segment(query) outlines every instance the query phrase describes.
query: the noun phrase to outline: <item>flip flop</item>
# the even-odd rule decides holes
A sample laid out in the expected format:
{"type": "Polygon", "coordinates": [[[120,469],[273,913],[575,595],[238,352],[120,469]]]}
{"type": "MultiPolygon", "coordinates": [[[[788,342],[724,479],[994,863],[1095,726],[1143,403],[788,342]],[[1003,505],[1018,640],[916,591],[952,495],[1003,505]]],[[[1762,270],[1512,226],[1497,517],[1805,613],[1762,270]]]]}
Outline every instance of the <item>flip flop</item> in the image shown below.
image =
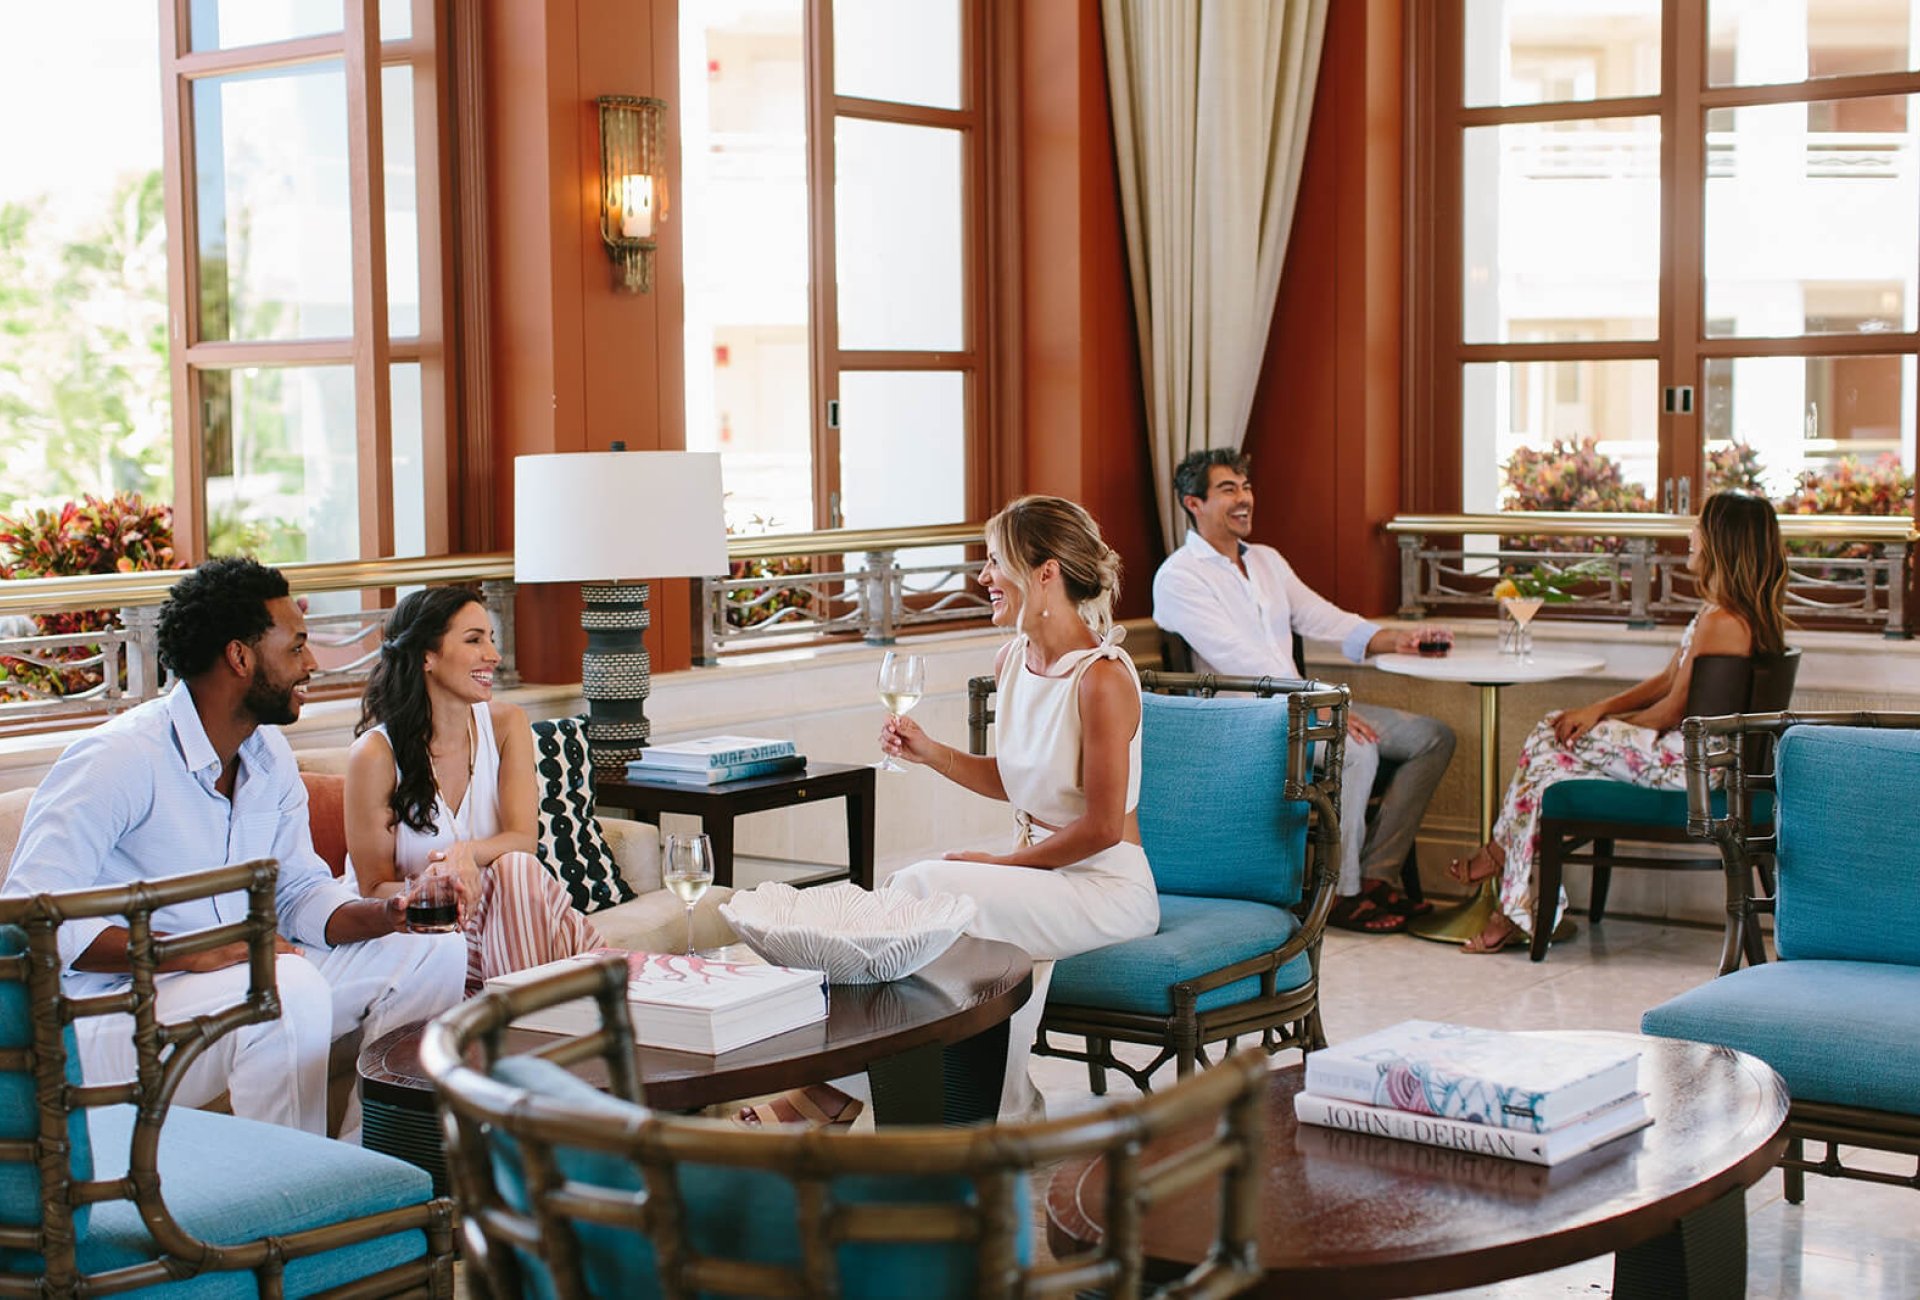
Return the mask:
{"type": "Polygon", "coordinates": [[[734,1122],[741,1127],[748,1128],[798,1126],[846,1131],[863,1111],[864,1103],[828,1085],[818,1084],[788,1091],[765,1102],[743,1107],[734,1115],[734,1122]],[[830,1112],[816,1097],[835,1107],[830,1112]]]}
{"type": "Polygon", "coordinates": [[[1390,934],[1404,931],[1408,923],[1408,916],[1381,906],[1367,892],[1337,898],[1329,914],[1328,924],[1336,928],[1366,934],[1390,934]]]}
{"type": "Polygon", "coordinates": [[[1490,941],[1485,940],[1486,929],[1470,938],[1460,950],[1470,955],[1482,955],[1496,953],[1513,944],[1528,945],[1531,936],[1503,915],[1489,920],[1487,928],[1491,928],[1496,920],[1504,922],[1505,928],[1497,939],[1490,941]]]}

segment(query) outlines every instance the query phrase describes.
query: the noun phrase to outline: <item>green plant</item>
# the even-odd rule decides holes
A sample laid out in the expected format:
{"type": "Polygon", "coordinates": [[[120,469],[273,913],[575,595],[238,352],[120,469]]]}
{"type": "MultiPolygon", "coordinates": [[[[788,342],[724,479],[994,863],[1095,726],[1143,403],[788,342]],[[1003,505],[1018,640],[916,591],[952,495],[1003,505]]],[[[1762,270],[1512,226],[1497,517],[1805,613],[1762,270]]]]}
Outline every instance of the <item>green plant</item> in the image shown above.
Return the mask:
{"type": "MultiPolygon", "coordinates": [[[[813,560],[808,555],[734,560],[728,568],[732,579],[769,579],[763,585],[729,588],[730,599],[742,604],[729,603],[726,612],[729,626],[740,628],[761,624],[786,609],[810,611],[814,602],[812,589],[789,585],[786,580],[813,573],[813,560]]],[[[752,514],[747,529],[737,530],[730,522],[727,530],[730,536],[741,530],[759,534],[773,531],[778,525],[776,520],[752,514]]]]}
{"type": "MultiPolygon", "coordinates": [[[[0,517],[0,543],[8,553],[0,562],[0,579],[108,574],[177,567],[170,506],[148,503],[135,493],[125,492],[104,498],[89,495],[55,509],[35,509],[15,518],[0,517]]],[[[92,688],[103,679],[96,668],[60,670],[13,659],[0,659],[0,692],[7,680],[58,693],[72,693],[92,688]]],[[[35,616],[36,629],[42,635],[68,635],[111,628],[116,615],[110,610],[88,610],[35,616]]],[[[82,646],[52,653],[60,659],[83,659],[97,652],[97,648],[82,646]]]]}
{"type": "Polygon", "coordinates": [[[1570,590],[1581,583],[1606,580],[1612,573],[1611,567],[1603,560],[1587,560],[1563,566],[1541,561],[1524,570],[1513,568],[1506,569],[1491,593],[1497,598],[1539,599],[1547,603],[1569,603],[1573,598],[1570,590]]]}

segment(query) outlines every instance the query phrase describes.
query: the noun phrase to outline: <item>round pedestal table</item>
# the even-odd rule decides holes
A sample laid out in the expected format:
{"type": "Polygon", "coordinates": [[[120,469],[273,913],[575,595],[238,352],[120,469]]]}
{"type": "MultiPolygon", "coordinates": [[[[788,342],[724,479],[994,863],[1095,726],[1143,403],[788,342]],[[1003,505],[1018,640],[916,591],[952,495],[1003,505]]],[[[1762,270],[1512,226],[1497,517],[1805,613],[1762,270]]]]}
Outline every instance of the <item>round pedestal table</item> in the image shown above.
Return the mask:
{"type": "MultiPolygon", "coordinates": [[[[1402,654],[1382,655],[1372,662],[1379,670],[1430,681],[1467,683],[1480,691],[1480,803],[1479,834],[1482,845],[1490,840],[1501,794],[1499,755],[1500,689],[1507,685],[1548,681],[1598,671],[1606,661],[1596,655],[1541,650],[1523,655],[1489,651],[1465,651],[1437,657],[1402,654]]],[[[1490,876],[1467,901],[1413,918],[1407,932],[1429,940],[1462,944],[1483,930],[1498,906],[1498,881],[1490,876]]]]}

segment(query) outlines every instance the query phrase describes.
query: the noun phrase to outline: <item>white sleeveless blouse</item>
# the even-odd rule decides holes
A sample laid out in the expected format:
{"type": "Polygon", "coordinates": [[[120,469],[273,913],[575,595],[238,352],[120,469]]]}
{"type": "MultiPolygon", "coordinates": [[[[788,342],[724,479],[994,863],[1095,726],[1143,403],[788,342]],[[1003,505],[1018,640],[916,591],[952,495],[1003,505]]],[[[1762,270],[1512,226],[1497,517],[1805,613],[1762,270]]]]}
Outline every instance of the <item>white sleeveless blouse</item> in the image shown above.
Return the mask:
{"type": "MultiPolygon", "coordinates": [[[[1116,626],[1098,646],[1064,655],[1054,666],[1054,674],[1042,676],[1026,668],[1028,640],[1022,633],[1008,646],[997,677],[995,761],[1010,804],[1033,819],[1058,828],[1085,815],[1086,801],[1082,763],[1083,732],[1078,703],[1078,689],[1083,672],[1098,659],[1113,659],[1125,666],[1138,695],[1139,679],[1130,657],[1120,647],[1125,629],[1116,626]]],[[[1141,732],[1137,724],[1130,741],[1125,811],[1131,812],[1138,804],[1141,776],[1141,732]]]]}
{"type": "MultiPolygon", "coordinates": [[[[489,704],[483,701],[473,705],[476,745],[473,774],[459,809],[450,808],[444,796],[437,793],[434,809],[435,832],[430,834],[415,829],[402,822],[396,826],[395,863],[401,879],[410,879],[426,868],[429,853],[457,842],[486,839],[498,833],[500,826],[499,801],[499,751],[492,725],[489,704]]],[[[385,723],[370,729],[386,738],[391,751],[392,740],[385,723]]],[[[358,881],[349,862],[346,874],[349,880],[358,881]]],[[[396,778],[399,770],[396,756],[396,778]]]]}

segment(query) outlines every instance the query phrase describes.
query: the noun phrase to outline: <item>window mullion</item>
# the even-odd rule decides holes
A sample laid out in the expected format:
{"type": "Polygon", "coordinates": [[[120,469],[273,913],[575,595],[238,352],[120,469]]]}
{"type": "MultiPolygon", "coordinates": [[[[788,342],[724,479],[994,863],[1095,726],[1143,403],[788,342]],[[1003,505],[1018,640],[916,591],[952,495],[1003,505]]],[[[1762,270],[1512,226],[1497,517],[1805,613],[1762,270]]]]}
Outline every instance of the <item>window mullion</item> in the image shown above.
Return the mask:
{"type": "Polygon", "coordinates": [[[838,527],[840,432],[828,421],[828,410],[839,400],[839,345],[836,260],[834,112],[831,0],[807,0],[805,11],[805,79],[811,272],[809,299],[812,398],[808,421],[813,432],[814,527],[824,529],[838,527]]]}
{"type": "Polygon", "coordinates": [[[393,555],[391,388],[385,226],[384,152],[382,143],[381,66],[378,0],[350,0],[345,7],[345,60],[350,208],[353,259],[353,356],[360,557],[393,555]]]}
{"type": "MultiPolygon", "coordinates": [[[[1705,393],[1699,348],[1704,334],[1703,268],[1705,141],[1701,95],[1706,77],[1706,0],[1668,0],[1664,17],[1662,111],[1663,246],[1660,326],[1663,360],[1660,384],[1692,386],[1698,396],[1705,393]]],[[[1688,414],[1648,413],[1660,423],[1660,479],[1691,479],[1694,502],[1704,497],[1704,415],[1697,400],[1688,414]]]]}

